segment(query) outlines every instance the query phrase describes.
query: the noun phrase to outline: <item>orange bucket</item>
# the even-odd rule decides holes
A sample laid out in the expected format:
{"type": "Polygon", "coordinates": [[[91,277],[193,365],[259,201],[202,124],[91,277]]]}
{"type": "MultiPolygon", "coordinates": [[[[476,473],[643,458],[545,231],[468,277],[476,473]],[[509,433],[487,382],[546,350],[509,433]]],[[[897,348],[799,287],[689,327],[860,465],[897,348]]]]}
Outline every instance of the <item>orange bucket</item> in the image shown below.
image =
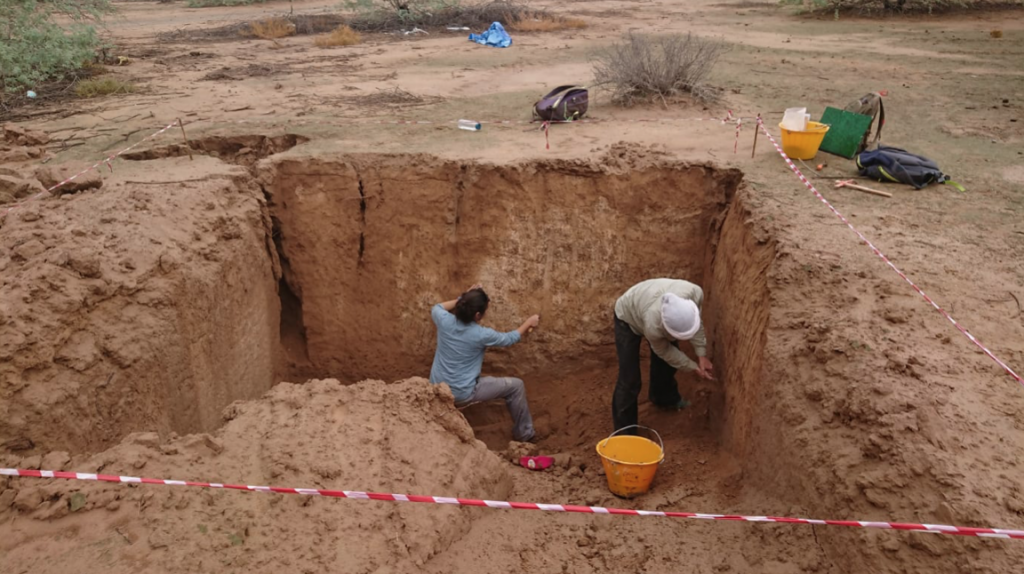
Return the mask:
{"type": "Polygon", "coordinates": [[[596,450],[601,458],[610,491],[617,496],[624,498],[631,498],[644,494],[649,490],[658,467],[664,459],[664,446],[659,434],[652,429],[634,424],[618,430],[597,445],[596,450]],[[619,433],[630,428],[640,428],[650,431],[657,438],[658,444],[644,437],[630,435],[615,436],[619,433]]]}
{"type": "Polygon", "coordinates": [[[808,121],[804,131],[795,131],[786,129],[780,122],[781,135],[781,146],[788,157],[795,160],[809,160],[815,157],[830,127],[829,125],[808,121]]]}

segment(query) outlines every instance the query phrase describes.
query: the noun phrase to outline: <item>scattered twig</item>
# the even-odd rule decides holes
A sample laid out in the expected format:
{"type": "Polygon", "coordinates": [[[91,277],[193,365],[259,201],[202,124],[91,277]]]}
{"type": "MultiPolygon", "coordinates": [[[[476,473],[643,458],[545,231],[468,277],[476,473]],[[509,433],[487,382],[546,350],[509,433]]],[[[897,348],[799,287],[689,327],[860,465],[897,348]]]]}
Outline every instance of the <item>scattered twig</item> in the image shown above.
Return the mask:
{"type": "Polygon", "coordinates": [[[140,128],[135,130],[134,130],[124,135],[122,141],[126,141],[133,135],[147,128],[140,128]]]}
{"type": "Polygon", "coordinates": [[[1016,303],[1018,308],[1018,316],[1020,316],[1022,312],[1022,309],[1020,301],[1015,294],[1011,291],[1009,293],[1016,303]]]}
{"type": "Polygon", "coordinates": [[[59,150],[64,151],[71,148],[79,146],[84,145],[84,141],[69,144],[65,142],[67,141],[62,141],[59,150]]]}

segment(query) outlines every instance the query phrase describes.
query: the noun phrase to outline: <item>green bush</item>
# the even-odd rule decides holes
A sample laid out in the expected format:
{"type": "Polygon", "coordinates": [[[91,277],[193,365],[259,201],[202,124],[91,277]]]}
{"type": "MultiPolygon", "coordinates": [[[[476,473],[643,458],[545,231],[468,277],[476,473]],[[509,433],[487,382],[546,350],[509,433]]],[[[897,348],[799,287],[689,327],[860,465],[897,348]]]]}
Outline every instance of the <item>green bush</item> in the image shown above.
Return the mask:
{"type": "Polygon", "coordinates": [[[93,58],[101,43],[93,24],[100,22],[103,15],[113,10],[108,0],[0,0],[0,94],[33,86],[45,80],[56,78],[78,69],[93,58]],[[65,24],[57,24],[57,18],[65,24]]]}

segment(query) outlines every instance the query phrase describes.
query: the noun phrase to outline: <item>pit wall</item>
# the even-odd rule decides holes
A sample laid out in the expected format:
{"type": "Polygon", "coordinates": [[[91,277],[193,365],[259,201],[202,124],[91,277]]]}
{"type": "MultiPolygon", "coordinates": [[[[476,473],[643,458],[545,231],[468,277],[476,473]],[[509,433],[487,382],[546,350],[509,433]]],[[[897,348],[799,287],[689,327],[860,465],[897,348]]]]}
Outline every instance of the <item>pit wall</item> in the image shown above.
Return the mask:
{"type": "Polygon", "coordinates": [[[505,372],[574,370],[608,360],[613,302],[631,284],[653,276],[683,277],[704,285],[708,238],[742,176],[738,171],[675,163],[653,163],[631,170],[578,161],[543,162],[509,166],[477,165],[422,156],[358,155],[335,160],[283,159],[261,163],[259,176],[268,197],[286,283],[301,304],[301,321],[286,317],[281,324],[297,326],[301,333],[283,333],[283,338],[305,340],[305,350],[291,354],[283,376],[297,371],[353,381],[369,377],[392,379],[429,374],[436,334],[428,312],[433,303],[453,298],[479,280],[493,297],[486,323],[500,330],[511,330],[532,313],[541,313],[543,327],[534,334],[534,343],[490,354],[490,365],[505,372]]]}
{"type": "MultiPolygon", "coordinates": [[[[765,383],[764,360],[771,307],[771,295],[768,284],[769,271],[776,255],[775,245],[768,232],[753,223],[744,201],[745,194],[738,194],[737,198],[721,216],[708,246],[706,275],[713,288],[709,295],[703,317],[706,322],[710,353],[719,383],[711,398],[711,426],[724,445],[742,461],[748,461],[753,450],[761,448],[766,437],[753,437],[752,431],[765,406],[762,401],[765,383]]],[[[746,465],[748,472],[755,474],[765,469],[746,465]]]]}
{"type": "Polygon", "coordinates": [[[260,189],[246,176],[179,185],[116,186],[98,193],[27,205],[5,217],[0,234],[0,442],[7,450],[93,452],[113,444],[130,431],[151,430],[163,433],[212,430],[222,425],[221,410],[234,400],[258,397],[273,384],[274,359],[278,350],[280,307],[274,268],[267,243],[269,226],[260,189]]]}

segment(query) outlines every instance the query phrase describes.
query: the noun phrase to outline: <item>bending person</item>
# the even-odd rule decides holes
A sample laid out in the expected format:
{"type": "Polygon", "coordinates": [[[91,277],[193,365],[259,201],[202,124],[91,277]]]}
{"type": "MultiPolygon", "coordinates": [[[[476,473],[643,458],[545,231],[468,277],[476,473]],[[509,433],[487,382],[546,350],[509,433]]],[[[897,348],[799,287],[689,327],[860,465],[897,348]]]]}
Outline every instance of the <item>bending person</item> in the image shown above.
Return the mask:
{"type": "Polygon", "coordinates": [[[501,333],[479,324],[489,308],[489,298],[480,285],[475,285],[457,299],[437,304],[430,311],[437,330],[437,346],[429,380],[435,384],[443,382],[448,384],[458,406],[500,398],[504,399],[515,424],[513,434],[515,440],[525,442],[531,441],[536,437],[528,405],[523,380],[510,377],[480,377],[486,347],[507,347],[517,343],[531,330],[539,324],[539,316],[535,315],[526,320],[516,331],[501,333]]]}
{"type": "Polygon", "coordinates": [[[642,386],[640,364],[640,347],[642,338],[646,338],[652,351],[651,355],[649,400],[658,407],[679,410],[691,404],[680,395],[675,377],[676,370],[693,371],[699,376],[709,380],[713,379],[712,363],[706,357],[706,336],[699,316],[703,293],[700,287],[687,281],[671,279],[651,279],[634,285],[616,301],[614,315],[615,344],[618,357],[619,373],[613,397],[613,422],[616,430],[638,423],[638,398],[642,386]],[[678,341],[690,341],[698,358],[697,364],[678,348],[678,341]]]}

